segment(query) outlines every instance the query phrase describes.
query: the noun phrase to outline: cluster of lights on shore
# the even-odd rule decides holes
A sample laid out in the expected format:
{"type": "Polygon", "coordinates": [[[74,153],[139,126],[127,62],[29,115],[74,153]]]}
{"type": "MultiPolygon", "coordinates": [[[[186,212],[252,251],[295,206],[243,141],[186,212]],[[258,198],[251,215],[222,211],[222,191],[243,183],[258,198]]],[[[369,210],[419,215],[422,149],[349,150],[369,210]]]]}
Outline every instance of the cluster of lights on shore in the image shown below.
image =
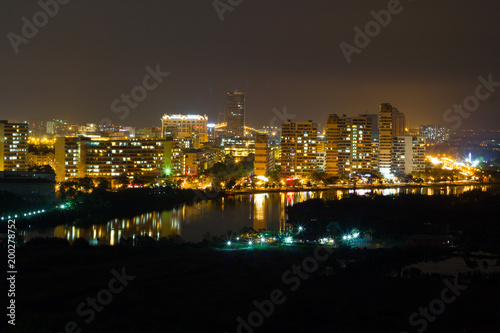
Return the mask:
{"type": "MultiPolygon", "coordinates": [[[[247,244],[249,248],[255,245],[263,245],[267,243],[272,243],[281,240],[282,244],[288,245],[293,244],[296,242],[290,234],[286,236],[277,238],[278,237],[270,237],[266,238],[265,235],[260,235],[253,238],[247,240],[249,241],[240,242],[240,237],[236,237],[235,241],[231,240],[226,241],[226,247],[233,247],[237,245],[247,244]]],[[[351,234],[347,236],[343,236],[343,240],[348,240],[358,238],[360,234],[357,231],[353,230],[351,234]]],[[[322,244],[329,244],[331,245],[335,243],[334,238],[319,238],[318,242],[322,244]]],[[[306,230],[304,227],[300,226],[297,229],[297,235],[302,232],[306,230]]]]}
{"type": "MultiPolygon", "coordinates": [[[[260,244],[262,244],[266,242],[266,241],[265,237],[260,236],[262,237],[259,238],[260,244]]],[[[249,239],[247,243],[249,247],[253,245],[254,245],[254,240],[250,239],[249,239]]],[[[230,247],[236,244],[231,241],[230,239],[229,241],[227,241],[226,245],[230,247]]],[[[238,242],[240,241],[240,237],[237,237],[236,240],[236,242],[238,242]]],[[[276,240],[275,237],[274,240],[276,240]]]]}
{"type": "Polygon", "coordinates": [[[354,233],[346,235],[343,236],[342,239],[345,240],[349,241],[350,240],[358,238],[360,234],[358,233],[360,232],[354,232],[354,233]]]}
{"type": "MultiPolygon", "coordinates": [[[[15,218],[13,219],[20,217],[26,217],[35,216],[35,215],[44,213],[47,211],[44,209],[40,209],[42,210],[37,210],[30,212],[19,214],[14,214],[6,216],[0,217],[0,220],[10,219],[15,218]]],[[[65,209],[68,205],[63,204],[59,206],[56,206],[56,208],[65,209]]]]}
{"type": "MultiPolygon", "coordinates": [[[[255,245],[263,245],[267,243],[271,243],[279,241],[283,244],[288,245],[296,243],[292,235],[287,235],[283,237],[269,237],[267,238],[263,235],[259,235],[254,238],[246,241],[240,241],[240,237],[236,237],[234,241],[232,240],[226,240],[226,247],[232,248],[238,245],[243,245],[247,244],[249,248],[255,245]]],[[[346,234],[341,237],[342,241],[347,243],[351,243],[356,240],[360,238],[360,233],[357,229],[353,229],[350,233],[346,234]]],[[[327,237],[318,240],[319,243],[333,245],[336,241],[332,238],[327,237]]],[[[300,225],[297,229],[297,235],[306,229],[300,225]]]]}
{"type": "MultiPolygon", "coordinates": [[[[262,235],[256,237],[256,239],[250,239],[245,243],[249,246],[247,247],[251,247],[254,245],[259,244],[263,245],[267,242],[273,242],[279,240],[275,237],[271,237],[273,238],[266,239],[266,237],[262,235]]],[[[236,237],[236,243],[231,240],[226,241],[226,246],[231,247],[235,245],[240,242],[240,237],[236,237]]],[[[286,236],[283,240],[285,244],[290,244],[294,243],[293,237],[291,236],[286,236]]],[[[299,225],[297,234],[305,230],[305,228],[299,225]]]]}
{"type": "MultiPolygon", "coordinates": [[[[43,210],[39,210],[26,213],[23,214],[23,217],[33,216],[41,213],[45,213],[45,210],[41,209],[43,210]]],[[[1,217],[0,220],[10,219],[15,218],[17,218],[21,215],[15,214],[14,215],[10,215],[6,217],[1,217]]]]}

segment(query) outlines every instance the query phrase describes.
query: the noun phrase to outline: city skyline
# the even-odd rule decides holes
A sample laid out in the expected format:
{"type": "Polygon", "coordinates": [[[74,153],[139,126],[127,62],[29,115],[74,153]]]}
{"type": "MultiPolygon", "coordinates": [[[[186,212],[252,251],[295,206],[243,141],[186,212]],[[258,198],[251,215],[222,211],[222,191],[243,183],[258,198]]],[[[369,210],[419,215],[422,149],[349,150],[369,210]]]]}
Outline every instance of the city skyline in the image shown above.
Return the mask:
{"type": "MultiPolygon", "coordinates": [[[[60,6],[58,13],[26,43],[17,45],[17,54],[11,39],[3,38],[4,51],[0,56],[1,63],[10,65],[2,68],[1,119],[33,121],[37,118],[64,119],[79,123],[110,119],[113,123],[143,127],[155,125],[163,113],[186,113],[205,114],[216,120],[220,108],[224,108],[226,91],[240,90],[246,93],[246,121],[249,126],[271,125],[273,108],[296,116],[296,121],[321,120],[317,125],[326,126],[326,115],[333,113],[345,114],[376,113],[380,103],[391,103],[405,113],[410,127],[426,124],[447,124],[443,119],[445,112],[474,94],[478,85],[491,76],[491,83],[500,81],[498,33],[494,27],[499,4],[488,2],[460,4],[449,1],[434,3],[428,1],[404,2],[366,46],[347,57],[340,44],[355,46],[356,30],[375,20],[373,13],[382,13],[388,6],[387,0],[368,4],[328,3],[306,5],[298,1],[288,1],[280,6],[270,6],[264,1],[243,2],[231,11],[226,11],[221,20],[211,1],[201,3],[192,1],[172,4],[136,3],[125,1],[120,15],[112,15],[114,4],[96,4],[85,6],[72,2],[60,6]],[[147,97],[126,110],[121,97],[143,83],[145,76],[160,72],[158,81],[146,79],[147,97]],[[253,22],[263,14],[257,28],[253,22]],[[303,18],[297,22],[294,18],[300,13],[303,18]],[[448,25],[441,25],[445,17],[448,25]]],[[[450,120],[448,125],[466,129],[473,128],[496,129],[499,122],[499,100],[496,91],[490,91],[490,96],[479,104],[465,121],[450,120]]],[[[0,25],[5,36],[11,33],[22,37],[23,16],[29,20],[42,8],[36,3],[16,3],[4,3],[5,17],[0,25]]]]}
{"type": "Polygon", "coordinates": [[[7,277],[3,332],[257,332],[424,332],[500,332],[497,316],[500,279],[500,226],[495,213],[500,205],[500,3],[489,0],[468,1],[394,0],[357,1],[297,0],[131,0],[89,1],[53,0],[12,1],[0,1],[0,223],[0,247],[5,249],[4,265],[7,277]]]}

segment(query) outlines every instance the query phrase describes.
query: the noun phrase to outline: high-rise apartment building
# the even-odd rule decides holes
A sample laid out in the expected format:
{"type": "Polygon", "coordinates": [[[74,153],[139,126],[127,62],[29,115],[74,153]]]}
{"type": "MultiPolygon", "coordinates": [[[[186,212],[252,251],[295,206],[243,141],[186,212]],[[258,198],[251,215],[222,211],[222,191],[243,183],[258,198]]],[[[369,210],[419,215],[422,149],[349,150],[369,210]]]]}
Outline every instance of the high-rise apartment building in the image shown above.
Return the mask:
{"type": "Polygon", "coordinates": [[[392,128],[393,114],[393,108],[391,104],[385,103],[380,105],[379,120],[379,156],[378,165],[379,171],[383,177],[387,178],[391,176],[392,154],[392,144],[393,132],[392,128]]]}
{"type": "Polygon", "coordinates": [[[255,147],[254,174],[257,176],[265,176],[269,170],[270,166],[270,157],[269,159],[270,152],[269,143],[269,139],[268,135],[257,135],[255,138],[255,147]]]}
{"type": "Polygon", "coordinates": [[[335,114],[330,114],[327,120],[326,137],[325,148],[326,154],[325,158],[326,168],[326,174],[330,176],[339,176],[338,167],[338,151],[339,129],[338,130],[339,122],[339,117],[335,114]]]}
{"type": "Polygon", "coordinates": [[[56,182],[62,182],[74,178],[79,178],[85,176],[85,153],[86,151],[84,143],[91,140],[87,138],[69,137],[57,137],[55,144],[55,162],[56,182]]]}
{"type": "Polygon", "coordinates": [[[356,174],[365,174],[372,171],[372,124],[370,118],[363,116],[356,117],[338,116],[334,114],[329,116],[327,122],[326,145],[326,171],[328,175],[349,177],[356,174]]]}
{"type": "Polygon", "coordinates": [[[426,142],[425,137],[419,136],[399,136],[394,138],[393,139],[392,172],[397,176],[401,176],[410,174],[413,172],[425,172],[425,158],[426,142]]]}
{"type": "Polygon", "coordinates": [[[339,124],[338,162],[339,174],[346,176],[350,176],[358,174],[365,174],[371,172],[372,146],[372,125],[370,119],[366,117],[341,117],[339,124]]]}
{"type": "Polygon", "coordinates": [[[379,171],[378,165],[379,161],[379,122],[378,124],[379,118],[379,114],[359,114],[360,117],[364,117],[368,118],[371,122],[372,128],[372,137],[371,168],[371,172],[378,173],[379,171]]]}
{"type": "Polygon", "coordinates": [[[29,134],[28,124],[22,123],[8,123],[8,121],[0,120],[0,171],[27,171],[28,167],[28,132],[29,134]]]}
{"type": "Polygon", "coordinates": [[[426,145],[426,141],[425,137],[421,136],[412,136],[413,157],[412,166],[413,170],[411,171],[420,172],[425,172],[425,165],[426,145]]]}
{"type": "Polygon", "coordinates": [[[413,171],[412,167],[413,153],[413,149],[412,145],[413,141],[411,136],[399,136],[393,138],[393,142],[392,171],[396,176],[400,176],[409,174],[413,171]]]}
{"type": "Polygon", "coordinates": [[[208,141],[208,117],[205,115],[192,115],[170,114],[165,114],[162,118],[162,138],[172,137],[174,139],[191,139],[203,143],[208,141]]]}
{"type": "Polygon", "coordinates": [[[281,167],[284,174],[303,176],[305,176],[317,170],[317,124],[310,121],[308,122],[282,122],[281,158],[281,167]]]}
{"type": "Polygon", "coordinates": [[[232,137],[238,137],[242,138],[245,134],[245,92],[233,91],[235,92],[228,92],[226,98],[226,120],[227,124],[226,131],[227,136],[232,137]]]}

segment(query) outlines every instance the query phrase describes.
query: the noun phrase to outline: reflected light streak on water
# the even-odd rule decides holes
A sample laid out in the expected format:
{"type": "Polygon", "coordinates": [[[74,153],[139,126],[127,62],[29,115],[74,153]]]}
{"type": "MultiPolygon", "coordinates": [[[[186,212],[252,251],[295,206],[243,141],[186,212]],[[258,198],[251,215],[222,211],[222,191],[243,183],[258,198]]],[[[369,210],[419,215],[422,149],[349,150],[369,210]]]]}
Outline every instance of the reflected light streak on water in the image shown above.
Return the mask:
{"type": "Polygon", "coordinates": [[[148,235],[156,239],[178,235],[187,241],[201,242],[207,234],[220,236],[230,230],[238,233],[243,227],[268,230],[284,230],[286,221],[286,207],[309,199],[318,198],[329,200],[337,200],[355,193],[362,196],[381,195],[419,194],[428,195],[456,195],[476,189],[487,190],[490,186],[471,186],[457,187],[443,186],[438,188],[424,187],[402,188],[339,190],[296,192],[279,192],[236,195],[229,197],[183,205],[168,211],[145,213],[132,218],[112,220],[105,225],[97,225],[87,228],[81,228],[61,226],[45,232],[34,229],[26,231],[26,241],[35,237],[58,237],[67,239],[71,242],[80,237],[87,239],[92,244],[106,244],[115,245],[119,243],[121,238],[132,238],[136,235],[148,235]]]}

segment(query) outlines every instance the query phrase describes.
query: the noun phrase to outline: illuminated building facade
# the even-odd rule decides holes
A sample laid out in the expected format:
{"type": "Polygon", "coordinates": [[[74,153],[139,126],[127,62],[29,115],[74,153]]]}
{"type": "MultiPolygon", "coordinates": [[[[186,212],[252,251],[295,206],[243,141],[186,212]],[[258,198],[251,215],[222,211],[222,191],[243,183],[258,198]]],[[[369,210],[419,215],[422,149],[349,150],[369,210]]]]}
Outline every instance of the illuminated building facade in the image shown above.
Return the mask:
{"type": "Polygon", "coordinates": [[[420,172],[425,172],[425,166],[426,144],[426,138],[422,136],[412,136],[412,140],[413,140],[412,144],[413,150],[413,160],[412,164],[413,170],[411,171],[420,172]]]}
{"type": "Polygon", "coordinates": [[[270,156],[269,139],[268,135],[257,135],[255,139],[255,159],[254,164],[255,168],[254,173],[257,176],[265,176],[270,168],[270,156]]]}
{"type": "Polygon", "coordinates": [[[208,117],[205,115],[192,115],[170,114],[165,114],[162,118],[162,138],[172,137],[174,139],[182,139],[199,137],[199,142],[208,142],[208,117]]]}
{"type": "Polygon", "coordinates": [[[338,168],[339,174],[348,177],[358,174],[366,174],[372,171],[371,161],[372,163],[372,127],[370,119],[366,117],[339,117],[338,146],[338,168]]]}
{"type": "Polygon", "coordinates": [[[57,139],[55,144],[56,168],[56,178],[57,182],[80,177],[90,177],[95,178],[99,177],[110,178],[125,175],[131,179],[142,177],[159,177],[165,174],[180,174],[180,152],[177,148],[175,142],[163,139],[109,138],[83,138],[67,137],[57,139]]]}
{"type": "Polygon", "coordinates": [[[379,129],[379,114],[359,114],[360,117],[364,117],[368,118],[371,122],[372,134],[372,139],[371,146],[372,144],[371,159],[371,173],[378,173],[379,171],[378,162],[379,164],[379,142],[380,138],[379,129]]]}
{"type": "Polygon", "coordinates": [[[234,157],[241,158],[248,156],[250,154],[255,154],[255,144],[254,140],[249,140],[242,143],[238,143],[228,144],[224,145],[223,150],[225,155],[229,155],[234,157]]]}
{"type": "Polygon", "coordinates": [[[211,140],[215,140],[216,136],[215,129],[216,125],[212,123],[208,124],[207,126],[208,140],[211,141],[211,140]]]}
{"type": "Polygon", "coordinates": [[[226,98],[226,120],[227,124],[226,131],[226,135],[229,137],[243,137],[245,134],[245,92],[233,91],[235,92],[228,92],[226,98]]]}
{"type": "Polygon", "coordinates": [[[327,120],[326,136],[325,149],[326,155],[325,159],[326,167],[326,174],[330,176],[339,176],[338,167],[338,150],[339,128],[339,117],[335,114],[330,114],[327,120]]]}
{"type": "Polygon", "coordinates": [[[349,177],[356,174],[365,174],[372,171],[372,124],[370,118],[364,116],[354,117],[340,116],[333,114],[327,119],[326,148],[326,171],[329,176],[338,176],[349,177]]]}
{"type": "Polygon", "coordinates": [[[45,153],[40,152],[38,153],[28,153],[28,166],[31,167],[50,165],[55,171],[55,154],[51,152],[45,153]]]}
{"type": "Polygon", "coordinates": [[[378,173],[379,171],[379,141],[372,140],[372,150],[371,167],[371,171],[374,173],[378,173]]]}
{"type": "Polygon", "coordinates": [[[277,168],[280,168],[281,164],[281,145],[275,145],[270,147],[270,170],[273,170],[277,168]]]}
{"type": "Polygon", "coordinates": [[[306,176],[317,170],[317,124],[310,121],[308,122],[282,122],[281,158],[281,163],[282,173],[290,175],[306,176]]]}
{"type": "Polygon", "coordinates": [[[420,135],[425,137],[428,143],[443,143],[449,140],[450,138],[450,130],[444,126],[440,125],[421,125],[420,128],[420,135]]]}
{"type": "Polygon", "coordinates": [[[28,167],[28,132],[29,134],[28,124],[22,123],[9,123],[1,119],[0,124],[0,171],[27,171],[28,167]]]}
{"type": "Polygon", "coordinates": [[[380,105],[379,120],[379,160],[378,165],[379,171],[385,179],[391,177],[392,155],[392,132],[393,108],[391,104],[386,103],[380,105]]]}
{"type": "Polygon", "coordinates": [[[85,155],[85,142],[91,139],[72,137],[57,137],[55,144],[55,162],[56,182],[62,182],[70,179],[84,177],[85,175],[85,165],[81,163],[85,161],[84,153],[85,155]]]}
{"type": "Polygon", "coordinates": [[[319,150],[318,148],[317,154],[317,158],[318,162],[317,171],[322,173],[326,172],[326,151],[324,150],[319,150]]]}
{"type": "Polygon", "coordinates": [[[197,175],[201,172],[206,170],[212,167],[216,163],[217,159],[217,151],[214,149],[191,149],[182,151],[182,171],[183,175],[189,176],[193,176],[197,175]]]}
{"type": "Polygon", "coordinates": [[[401,176],[410,174],[413,172],[425,172],[425,162],[426,140],[424,136],[399,136],[394,138],[393,137],[392,158],[392,172],[397,176],[401,176]]]}

